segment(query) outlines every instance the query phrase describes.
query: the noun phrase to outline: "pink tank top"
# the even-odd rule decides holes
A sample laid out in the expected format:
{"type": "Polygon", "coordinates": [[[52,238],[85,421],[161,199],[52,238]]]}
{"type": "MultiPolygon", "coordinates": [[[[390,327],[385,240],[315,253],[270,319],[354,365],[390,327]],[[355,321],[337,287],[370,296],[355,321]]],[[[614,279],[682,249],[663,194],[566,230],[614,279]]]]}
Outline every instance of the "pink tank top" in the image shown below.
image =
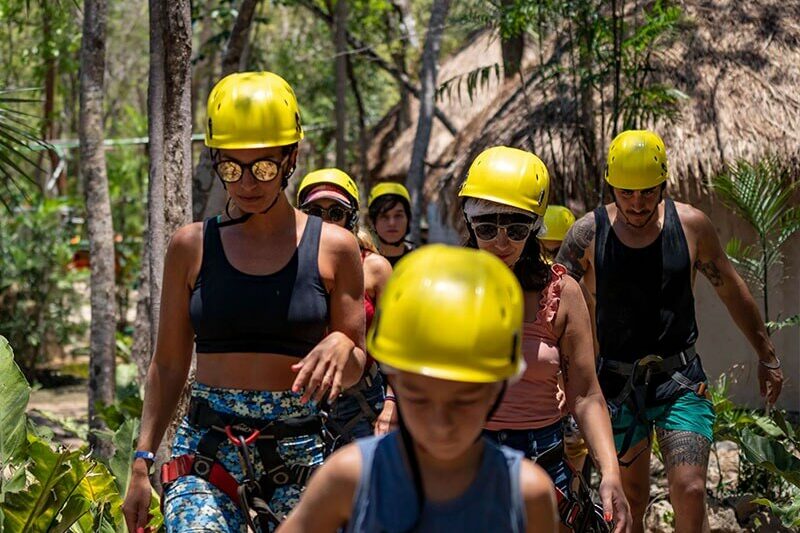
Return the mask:
{"type": "MultiPolygon", "coordinates": [[[[375,303],[372,297],[365,291],[364,296],[364,304],[366,320],[366,330],[368,331],[372,323],[375,312],[375,303]]],[[[367,355],[365,366],[365,373],[368,371],[375,360],[368,354],[367,355]]],[[[363,249],[361,252],[362,266],[365,259],[369,252],[363,249]]]]}
{"type": "Polygon", "coordinates": [[[556,396],[558,382],[557,375],[560,369],[560,352],[558,344],[559,338],[554,334],[553,326],[559,307],[563,284],[562,279],[567,269],[558,263],[551,267],[550,281],[543,291],[540,300],[540,306],[534,322],[524,322],[523,329],[522,352],[528,366],[519,382],[509,386],[499,407],[487,424],[487,429],[494,431],[506,429],[534,429],[548,426],[561,420],[561,414],[556,396]]]}

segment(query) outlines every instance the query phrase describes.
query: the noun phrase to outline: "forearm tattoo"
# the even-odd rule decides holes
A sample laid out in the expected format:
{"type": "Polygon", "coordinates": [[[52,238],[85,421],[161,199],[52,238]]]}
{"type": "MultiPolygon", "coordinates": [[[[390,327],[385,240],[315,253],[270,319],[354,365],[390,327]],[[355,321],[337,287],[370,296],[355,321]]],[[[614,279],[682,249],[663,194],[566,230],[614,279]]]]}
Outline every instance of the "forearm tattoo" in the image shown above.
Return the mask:
{"type": "Polygon", "coordinates": [[[665,469],[668,473],[672,468],[683,465],[698,466],[707,469],[710,449],[710,442],[703,436],[693,432],[668,430],[657,427],[656,432],[659,444],[664,460],[665,469]]]}
{"type": "Polygon", "coordinates": [[[560,365],[562,374],[562,378],[565,385],[569,382],[569,356],[562,351],[560,357],[560,365]]]}
{"type": "Polygon", "coordinates": [[[585,254],[586,249],[591,243],[594,238],[596,229],[593,217],[583,217],[574,224],[568,232],[556,258],[556,262],[565,266],[569,272],[576,280],[580,280],[586,272],[581,262],[585,254]]]}
{"type": "Polygon", "coordinates": [[[715,263],[711,261],[704,263],[697,259],[694,265],[696,269],[704,274],[714,287],[718,287],[722,286],[724,282],[721,274],[715,263]]]}

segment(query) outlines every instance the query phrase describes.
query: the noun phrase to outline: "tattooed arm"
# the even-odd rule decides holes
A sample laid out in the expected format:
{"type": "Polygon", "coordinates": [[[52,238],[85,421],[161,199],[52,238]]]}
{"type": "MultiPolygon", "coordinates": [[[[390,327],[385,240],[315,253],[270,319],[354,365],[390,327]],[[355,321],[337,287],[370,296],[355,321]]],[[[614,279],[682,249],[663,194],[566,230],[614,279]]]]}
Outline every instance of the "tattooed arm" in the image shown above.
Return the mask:
{"type": "Polygon", "coordinates": [[[589,250],[593,242],[596,229],[594,215],[591,211],[585,215],[574,224],[568,232],[560,248],[556,261],[566,267],[572,277],[579,281],[586,272],[590,264],[589,250]]]}
{"type": "MultiPolygon", "coordinates": [[[[758,307],[744,282],[734,268],[724,251],[714,228],[707,216],[698,210],[692,208],[688,214],[687,227],[696,235],[697,251],[694,267],[708,279],[727,308],[734,321],[756,351],[759,360],[771,365],[777,363],[774,346],[770,340],[758,307]]],[[[759,364],[759,379],[762,396],[766,396],[770,403],[775,403],[782,388],[783,376],[780,369],[771,370],[759,364]]]]}

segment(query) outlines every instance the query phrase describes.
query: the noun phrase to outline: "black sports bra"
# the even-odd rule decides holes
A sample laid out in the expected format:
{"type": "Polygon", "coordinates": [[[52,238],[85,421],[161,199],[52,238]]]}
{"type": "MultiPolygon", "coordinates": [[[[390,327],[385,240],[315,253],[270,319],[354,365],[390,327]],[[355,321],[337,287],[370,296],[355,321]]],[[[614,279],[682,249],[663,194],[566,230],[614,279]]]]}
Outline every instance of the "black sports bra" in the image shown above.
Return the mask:
{"type": "Polygon", "coordinates": [[[218,216],[204,221],[202,265],[190,297],[190,317],[194,329],[197,353],[247,352],[272,353],[303,357],[325,337],[329,321],[329,296],[319,273],[318,258],[322,219],[311,216],[308,220],[301,239],[289,262],[278,271],[267,275],[253,275],[242,272],[232,266],[225,255],[219,231],[220,222],[218,216]]]}

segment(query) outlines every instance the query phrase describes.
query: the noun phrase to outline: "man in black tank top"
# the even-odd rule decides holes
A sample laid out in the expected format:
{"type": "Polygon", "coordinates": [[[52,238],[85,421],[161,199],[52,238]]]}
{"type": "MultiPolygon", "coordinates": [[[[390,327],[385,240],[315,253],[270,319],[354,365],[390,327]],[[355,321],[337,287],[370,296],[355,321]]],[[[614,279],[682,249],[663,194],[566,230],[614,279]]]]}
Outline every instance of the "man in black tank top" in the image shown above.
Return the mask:
{"type": "Polygon", "coordinates": [[[758,354],[758,375],[762,395],[773,405],[779,396],[784,377],[757,306],[743,281],[731,265],[707,216],[693,207],[664,198],[667,175],[667,159],[663,141],[652,131],[625,131],[610,144],[606,174],[614,202],[585,215],[569,231],[556,259],[578,280],[583,280],[590,309],[594,313],[599,347],[598,376],[610,408],[620,462],[624,488],[631,507],[635,531],[643,531],[643,518],[649,498],[650,438],[654,425],[668,476],[670,499],[674,508],[677,532],[708,530],[705,500],[705,481],[714,417],[712,405],[705,397],[706,377],[694,348],[698,333],[694,308],[693,286],[696,271],[703,273],[712,284],[734,320],[758,354]]]}

